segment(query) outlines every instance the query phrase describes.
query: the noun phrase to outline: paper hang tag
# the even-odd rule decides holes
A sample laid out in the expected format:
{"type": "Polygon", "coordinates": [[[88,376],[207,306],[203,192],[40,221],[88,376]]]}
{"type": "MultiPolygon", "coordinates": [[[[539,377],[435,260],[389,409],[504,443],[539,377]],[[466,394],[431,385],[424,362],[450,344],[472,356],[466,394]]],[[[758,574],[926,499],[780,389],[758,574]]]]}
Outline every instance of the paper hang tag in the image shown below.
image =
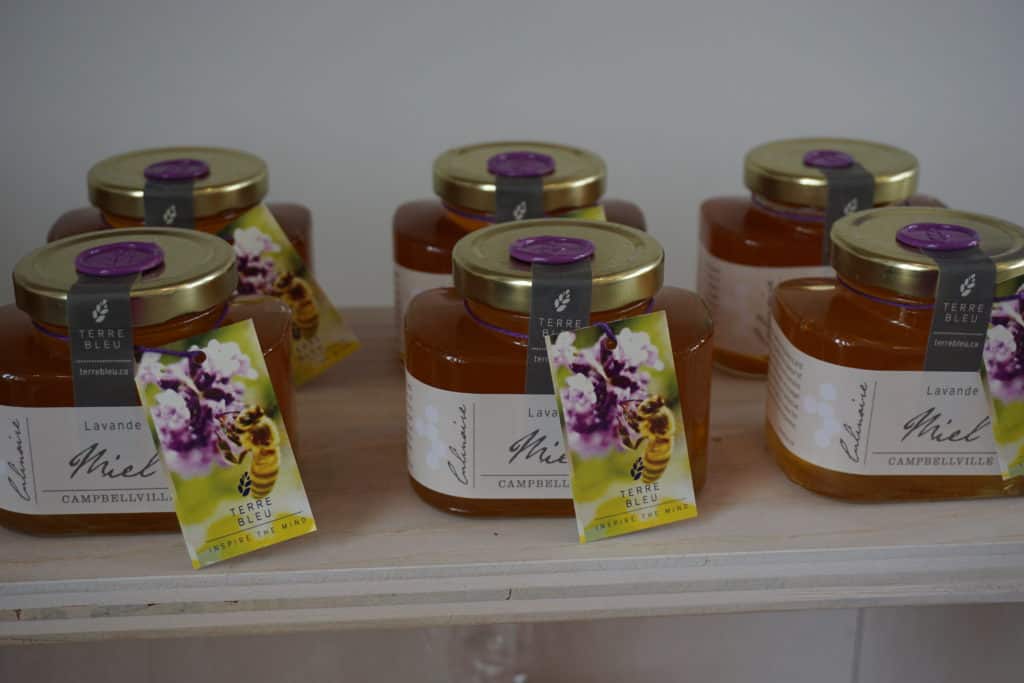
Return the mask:
{"type": "Polygon", "coordinates": [[[564,214],[559,214],[558,218],[570,218],[582,220],[606,222],[607,218],[605,210],[601,204],[595,205],[572,210],[564,214]]]}
{"type": "Polygon", "coordinates": [[[1024,476],[1024,313],[1021,306],[1021,297],[1024,292],[1024,278],[1000,286],[1001,290],[1016,293],[993,301],[982,357],[982,378],[989,404],[993,435],[1001,467],[1002,478],[1006,480],[1024,476]]]}
{"type": "Polygon", "coordinates": [[[138,277],[138,273],[116,277],[96,277],[82,274],[68,292],[67,309],[73,392],[76,406],[91,407],[133,406],[138,404],[133,378],[134,352],[131,307],[131,289],[138,277]]]}
{"type": "Polygon", "coordinates": [[[194,201],[194,183],[190,180],[163,181],[159,180],[146,180],[143,197],[145,225],[159,227],[175,227],[191,229],[195,228],[194,201]]]}
{"type": "Polygon", "coordinates": [[[170,352],[198,351],[203,355],[190,357],[152,352],[143,355],[136,376],[138,391],[153,437],[171,481],[175,508],[192,563],[196,569],[315,531],[315,524],[252,320],[246,320],[168,345],[170,352]]]}
{"type": "Polygon", "coordinates": [[[219,235],[233,244],[237,259],[239,276],[238,293],[267,295],[280,299],[292,309],[293,317],[292,371],[296,384],[301,384],[314,378],[356,350],[359,345],[356,336],[318,284],[270,211],[262,203],[251,209],[224,228],[219,235]]]}
{"type": "Polygon", "coordinates": [[[830,235],[832,227],[837,220],[852,213],[873,208],[875,181],[874,176],[855,161],[845,168],[820,168],[827,179],[827,204],[825,214],[825,232],[822,244],[822,263],[828,265],[830,261],[831,240],[830,235]]]}
{"type": "Polygon", "coordinates": [[[571,484],[580,543],[598,540],[696,517],[697,511],[680,402],[680,395],[665,312],[657,312],[547,337],[551,373],[571,469],[571,484]]]}

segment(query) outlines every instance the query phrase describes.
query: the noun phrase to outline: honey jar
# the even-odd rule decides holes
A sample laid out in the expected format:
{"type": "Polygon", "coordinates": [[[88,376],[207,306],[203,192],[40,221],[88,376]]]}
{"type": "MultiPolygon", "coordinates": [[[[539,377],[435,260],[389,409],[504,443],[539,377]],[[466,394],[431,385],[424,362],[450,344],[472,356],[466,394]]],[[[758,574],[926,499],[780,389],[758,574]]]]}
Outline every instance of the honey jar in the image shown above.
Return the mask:
{"type": "Polygon", "coordinates": [[[573,507],[569,485],[569,469],[554,392],[528,391],[529,333],[534,292],[533,267],[545,261],[520,245],[552,240],[586,250],[579,255],[589,260],[589,277],[580,284],[590,291],[589,320],[579,320],[580,326],[629,318],[653,311],[666,313],[694,484],[699,489],[706,479],[711,366],[712,323],[706,307],[695,293],[663,285],[664,251],[649,234],[625,225],[568,219],[538,219],[501,224],[472,232],[456,244],[453,253],[454,287],[425,291],[412,300],[405,319],[409,477],[416,492],[431,505],[447,511],[473,515],[572,515],[573,507]]]}
{"type": "Polygon", "coordinates": [[[744,182],[752,195],[714,197],[701,204],[698,292],[708,304],[716,323],[714,356],[717,366],[736,373],[759,376],[767,371],[772,288],[779,283],[794,278],[832,275],[828,257],[829,227],[838,217],[854,211],[883,206],[905,204],[942,206],[935,198],[914,194],[918,183],[918,161],[912,154],[896,147],[868,141],[834,138],[800,138],[770,142],[751,149],[744,160],[744,182]]]}
{"type": "MultiPolygon", "coordinates": [[[[91,168],[87,178],[89,198],[93,206],[74,209],[61,215],[48,232],[48,241],[95,230],[150,225],[193,228],[216,234],[264,199],[268,190],[268,167],[261,158],[240,150],[209,147],[169,147],[136,151],[103,159],[91,168]]],[[[308,208],[300,203],[271,203],[267,206],[307,266],[312,266],[312,216],[308,208]]]]}
{"type": "MultiPolygon", "coordinates": [[[[178,529],[166,475],[136,393],[124,401],[107,375],[125,375],[132,390],[131,353],[149,350],[238,321],[252,319],[282,415],[291,434],[295,434],[294,400],[290,374],[291,312],[284,303],[269,297],[232,297],[237,281],[235,254],[228,243],[202,231],[127,227],[121,230],[86,233],[55,241],[21,258],[12,274],[16,304],[0,307],[0,406],[6,438],[0,441],[0,462],[8,476],[0,490],[0,525],[22,531],[46,534],[106,532],[139,532],[178,529]],[[97,348],[122,344],[111,319],[117,313],[106,297],[85,312],[85,325],[71,327],[74,294],[84,281],[91,287],[109,288],[127,298],[130,315],[120,323],[132,331],[124,369],[115,373],[100,364],[87,398],[72,371],[73,342],[97,348]]],[[[216,428],[204,412],[190,406],[189,432],[216,428]]],[[[195,359],[194,371],[213,377],[204,364],[219,359],[195,359]]],[[[191,455],[202,460],[216,455],[199,449],[191,455]]]]}
{"type": "Polygon", "coordinates": [[[1019,226],[994,218],[941,208],[910,207],[869,210],[840,219],[833,228],[831,257],[836,277],[794,279],[776,286],[769,372],[768,441],[782,470],[794,481],[812,491],[856,501],[935,499],[1017,495],[1024,491],[1021,476],[1003,478],[1000,450],[1008,448],[1016,458],[1020,431],[1013,417],[1024,385],[1024,326],[1020,312],[1020,286],[1024,279],[1024,233],[1019,226]]]}
{"type": "Polygon", "coordinates": [[[636,204],[618,199],[604,199],[607,172],[603,158],[591,152],[580,148],[551,143],[510,141],[476,144],[447,150],[436,159],[433,166],[433,188],[438,198],[411,201],[399,206],[393,218],[393,239],[396,323],[401,335],[403,316],[410,300],[420,292],[452,284],[452,251],[456,243],[467,234],[497,222],[555,216],[601,206],[608,221],[645,229],[644,215],[636,204]]]}

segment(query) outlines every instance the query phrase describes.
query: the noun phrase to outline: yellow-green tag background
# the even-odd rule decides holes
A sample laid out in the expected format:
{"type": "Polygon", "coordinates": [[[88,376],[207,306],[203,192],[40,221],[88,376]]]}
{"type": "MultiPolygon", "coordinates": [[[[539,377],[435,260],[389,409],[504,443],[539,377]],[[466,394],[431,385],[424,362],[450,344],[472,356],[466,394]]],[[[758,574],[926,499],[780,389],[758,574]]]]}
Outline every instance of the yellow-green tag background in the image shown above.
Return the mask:
{"type": "MultiPolygon", "coordinates": [[[[170,350],[185,351],[194,347],[203,348],[213,339],[223,342],[235,342],[249,358],[258,375],[256,379],[234,378],[245,386],[244,403],[260,405],[276,427],[280,438],[279,474],[270,495],[273,503],[275,523],[258,528],[275,532],[254,539],[255,529],[245,538],[240,534],[237,519],[229,511],[232,506],[243,504],[253,499],[241,495],[237,489],[240,477],[250,467],[251,455],[238,465],[222,459],[212,465],[207,474],[189,477],[168,469],[175,508],[194,568],[199,568],[315,531],[315,524],[289,439],[252,321],[245,320],[165,346],[170,350]],[[214,538],[222,545],[230,543],[230,547],[212,547],[214,538]]],[[[151,413],[160,387],[139,383],[138,388],[154,442],[165,458],[151,413]]],[[[168,365],[180,362],[182,358],[165,354],[160,357],[161,364],[168,365]]]]}
{"type": "Polygon", "coordinates": [[[264,254],[275,262],[279,272],[289,272],[304,279],[314,291],[320,319],[316,335],[308,339],[293,339],[292,350],[292,368],[294,381],[300,385],[318,376],[339,361],[358,349],[359,343],[354,333],[320,287],[272,214],[264,205],[260,203],[226,226],[219,235],[231,243],[236,229],[257,228],[277,245],[278,251],[264,254]]]}
{"type": "MultiPolygon", "coordinates": [[[[642,485],[630,475],[632,465],[643,453],[646,443],[641,443],[639,448],[620,451],[613,448],[603,456],[585,458],[570,449],[571,483],[580,542],[599,540],[695,517],[697,513],[686,441],[680,406],[680,395],[671,348],[671,343],[664,311],[613,322],[610,326],[616,334],[627,327],[635,332],[647,332],[658,351],[665,368],[659,371],[649,367],[642,367],[650,376],[649,394],[661,395],[672,412],[676,425],[672,454],[668,466],[659,480],[661,503],[642,514],[627,511],[619,491],[642,485]]],[[[567,447],[570,440],[567,434],[561,392],[572,372],[564,367],[552,367],[553,382],[567,447]]],[[[578,350],[593,346],[603,333],[598,327],[588,327],[577,331],[575,345],[578,350]]],[[[555,337],[548,337],[548,347],[555,341],[555,337]]]]}

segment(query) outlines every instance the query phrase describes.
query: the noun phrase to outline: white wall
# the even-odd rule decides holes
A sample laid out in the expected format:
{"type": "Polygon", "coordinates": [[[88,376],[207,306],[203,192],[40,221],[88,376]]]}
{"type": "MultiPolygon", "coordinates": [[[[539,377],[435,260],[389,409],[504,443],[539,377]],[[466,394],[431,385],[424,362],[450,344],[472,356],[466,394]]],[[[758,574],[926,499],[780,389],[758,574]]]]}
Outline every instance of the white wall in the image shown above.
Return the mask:
{"type": "MultiPolygon", "coordinates": [[[[669,280],[690,285],[694,277],[695,213],[703,196],[740,191],[741,158],[746,148],[770,138],[812,134],[862,136],[904,145],[922,159],[923,187],[957,206],[1024,222],[1024,138],[1021,134],[1024,3],[1019,0],[863,0],[843,3],[818,0],[721,0],[705,3],[593,0],[520,0],[498,3],[481,0],[372,0],[333,2],[91,0],[87,2],[7,1],[0,24],[0,70],[3,86],[0,179],[6,247],[0,253],[0,272],[8,272],[19,255],[42,241],[45,230],[61,210],[85,203],[85,171],[98,158],[141,146],[200,143],[243,147],[264,156],[271,165],[272,197],[305,201],[316,213],[321,280],[341,305],[388,304],[391,298],[389,221],[396,203],[430,193],[430,162],[444,147],[485,139],[521,137],[559,140],[592,148],[607,157],[613,193],[639,201],[669,252],[669,280]]],[[[2,287],[0,301],[10,300],[9,287],[2,287]]]]}

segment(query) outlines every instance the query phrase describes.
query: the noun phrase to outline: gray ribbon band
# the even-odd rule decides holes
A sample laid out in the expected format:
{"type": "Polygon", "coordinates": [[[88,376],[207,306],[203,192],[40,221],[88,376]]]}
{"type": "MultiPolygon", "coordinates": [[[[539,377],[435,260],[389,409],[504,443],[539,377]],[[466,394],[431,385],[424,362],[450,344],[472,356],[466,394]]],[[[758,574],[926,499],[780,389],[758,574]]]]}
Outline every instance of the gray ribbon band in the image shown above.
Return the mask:
{"type": "Polygon", "coordinates": [[[182,181],[159,181],[147,180],[143,196],[145,225],[153,227],[175,227],[193,229],[195,226],[193,182],[188,180],[182,181]]]}
{"type": "Polygon", "coordinates": [[[544,216],[543,186],[543,178],[539,176],[533,177],[516,177],[496,176],[496,222],[506,222],[540,218],[544,216]]]}
{"type": "Polygon", "coordinates": [[[570,331],[585,327],[589,324],[592,279],[590,259],[564,265],[533,264],[532,268],[531,307],[528,343],[528,357],[526,377],[526,394],[550,394],[554,391],[546,348],[546,337],[564,331],[570,331]]]}
{"type": "Polygon", "coordinates": [[[138,274],[121,277],[93,277],[82,275],[68,292],[67,309],[73,392],[76,406],[131,406],[140,404],[134,378],[134,346],[131,309],[131,289],[138,274]]]}
{"type": "Polygon", "coordinates": [[[967,250],[944,252],[928,252],[938,265],[939,274],[924,370],[977,372],[982,365],[982,353],[989,324],[996,279],[996,270],[993,260],[979,248],[975,247],[967,250]]]}
{"type": "Polygon", "coordinates": [[[822,248],[822,263],[828,265],[830,261],[831,240],[830,236],[832,227],[836,221],[848,214],[872,208],[874,204],[875,177],[857,162],[850,166],[836,169],[824,168],[820,169],[827,178],[827,204],[825,212],[824,234],[822,248]]]}

